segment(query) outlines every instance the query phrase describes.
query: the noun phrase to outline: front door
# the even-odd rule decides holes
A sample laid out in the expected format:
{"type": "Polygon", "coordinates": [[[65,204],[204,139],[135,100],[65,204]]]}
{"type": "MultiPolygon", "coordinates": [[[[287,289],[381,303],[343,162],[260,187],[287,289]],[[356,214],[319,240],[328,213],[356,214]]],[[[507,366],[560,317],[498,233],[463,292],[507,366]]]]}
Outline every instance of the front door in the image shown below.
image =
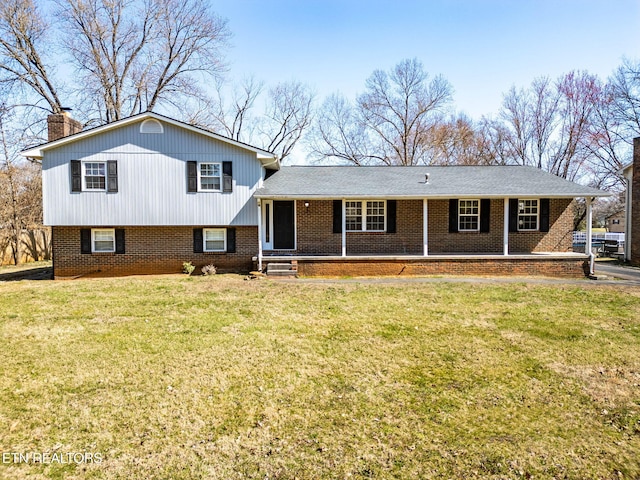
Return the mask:
{"type": "Polygon", "coordinates": [[[295,249],[295,212],[294,201],[273,201],[273,248],[276,250],[291,250],[295,249]]]}

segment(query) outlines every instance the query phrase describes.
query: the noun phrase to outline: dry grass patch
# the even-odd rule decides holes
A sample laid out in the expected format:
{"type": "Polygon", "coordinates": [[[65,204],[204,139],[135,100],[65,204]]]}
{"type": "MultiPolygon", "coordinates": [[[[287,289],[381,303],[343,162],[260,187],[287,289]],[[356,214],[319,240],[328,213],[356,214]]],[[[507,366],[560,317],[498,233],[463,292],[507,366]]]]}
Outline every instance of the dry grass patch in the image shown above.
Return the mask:
{"type": "Polygon", "coordinates": [[[640,393],[636,376],[640,368],[640,297],[636,290],[516,285],[423,284],[387,285],[361,283],[305,284],[264,281],[246,282],[237,276],[167,277],[0,284],[0,433],[0,452],[102,452],[102,464],[0,464],[0,476],[8,478],[225,478],[637,478],[640,474],[640,393]]]}

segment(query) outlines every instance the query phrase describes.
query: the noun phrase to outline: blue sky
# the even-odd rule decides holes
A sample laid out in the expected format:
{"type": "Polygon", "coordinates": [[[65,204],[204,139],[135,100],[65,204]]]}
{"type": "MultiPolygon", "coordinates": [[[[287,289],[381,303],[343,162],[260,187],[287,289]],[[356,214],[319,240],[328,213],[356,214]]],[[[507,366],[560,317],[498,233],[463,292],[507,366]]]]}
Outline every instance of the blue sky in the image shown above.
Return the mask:
{"type": "Polygon", "coordinates": [[[640,0],[442,0],[406,1],[351,0],[299,1],[287,0],[227,0],[212,3],[213,10],[229,20],[233,46],[228,53],[231,77],[236,79],[252,74],[270,84],[295,79],[310,84],[321,99],[335,91],[340,91],[350,99],[363,90],[366,78],[376,69],[388,69],[404,58],[418,58],[430,74],[442,74],[453,85],[455,108],[477,119],[482,115],[496,115],[502,96],[512,85],[527,86],[537,75],[555,77],[574,69],[586,70],[605,79],[624,58],[640,59],[640,0]]]}

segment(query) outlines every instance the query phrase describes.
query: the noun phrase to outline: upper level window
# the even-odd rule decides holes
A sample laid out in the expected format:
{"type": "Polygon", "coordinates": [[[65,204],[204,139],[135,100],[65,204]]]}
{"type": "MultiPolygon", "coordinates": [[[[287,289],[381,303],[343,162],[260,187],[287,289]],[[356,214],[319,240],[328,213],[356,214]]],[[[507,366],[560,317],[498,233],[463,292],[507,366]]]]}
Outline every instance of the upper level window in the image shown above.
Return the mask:
{"type": "Polygon", "coordinates": [[[221,163],[200,163],[198,172],[199,176],[199,185],[201,191],[221,191],[221,163]]]}
{"type": "Polygon", "coordinates": [[[106,162],[83,162],[84,174],[84,184],[85,190],[100,190],[104,191],[106,188],[106,162]]]}
{"type": "Polygon", "coordinates": [[[479,200],[458,200],[458,225],[459,231],[479,231],[479,219],[480,215],[479,200]]]}
{"type": "Polygon", "coordinates": [[[539,201],[536,199],[518,199],[518,230],[523,231],[538,231],[539,206],[539,201]]]}
{"type": "Polygon", "coordinates": [[[92,229],[92,252],[115,252],[115,229],[92,229]]]}
{"type": "Polygon", "coordinates": [[[377,200],[375,201],[349,201],[345,202],[345,211],[346,231],[368,231],[381,232],[385,231],[385,200],[377,200]]]}

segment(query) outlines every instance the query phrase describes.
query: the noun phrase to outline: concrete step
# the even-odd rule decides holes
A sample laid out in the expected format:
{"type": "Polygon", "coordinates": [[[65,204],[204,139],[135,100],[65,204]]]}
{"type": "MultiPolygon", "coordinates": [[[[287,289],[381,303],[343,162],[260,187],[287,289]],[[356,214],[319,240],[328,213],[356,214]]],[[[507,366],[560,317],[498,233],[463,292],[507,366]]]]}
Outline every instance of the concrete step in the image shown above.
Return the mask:
{"type": "Polygon", "coordinates": [[[296,270],[296,268],[293,264],[289,263],[269,263],[267,266],[267,270],[277,271],[290,270],[296,270]]]}
{"type": "Polygon", "coordinates": [[[297,272],[293,270],[278,270],[274,271],[267,271],[267,276],[274,277],[295,277],[297,274],[297,272]]]}
{"type": "Polygon", "coordinates": [[[271,263],[267,264],[266,271],[266,276],[282,276],[280,277],[289,276],[295,276],[297,273],[297,263],[295,262],[285,263],[281,262],[279,263],[271,263]]]}

